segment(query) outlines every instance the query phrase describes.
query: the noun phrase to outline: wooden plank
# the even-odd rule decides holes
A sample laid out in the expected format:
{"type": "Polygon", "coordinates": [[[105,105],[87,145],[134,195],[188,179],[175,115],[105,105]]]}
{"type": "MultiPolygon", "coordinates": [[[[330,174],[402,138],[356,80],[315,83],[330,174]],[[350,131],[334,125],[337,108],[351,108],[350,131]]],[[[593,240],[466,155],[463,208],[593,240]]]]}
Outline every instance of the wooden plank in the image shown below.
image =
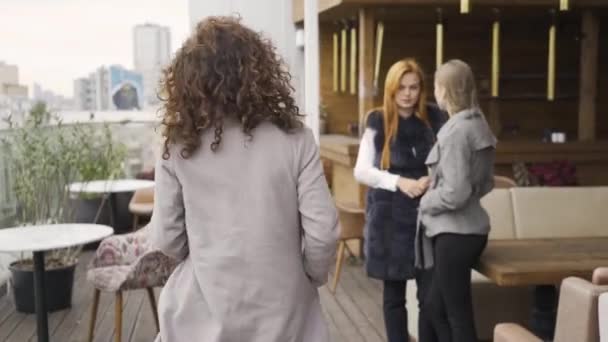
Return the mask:
{"type": "Polygon", "coordinates": [[[1,328],[4,321],[11,315],[14,310],[13,303],[12,305],[12,300],[11,298],[10,300],[8,295],[7,295],[0,298],[0,328],[1,328]]]}
{"type": "MultiPolygon", "coordinates": [[[[153,340],[157,334],[156,335],[156,330],[153,316],[150,307],[149,301],[147,299],[143,299],[137,318],[136,316],[136,324],[132,335],[130,341],[133,342],[149,342],[153,340]]],[[[155,291],[156,298],[158,303],[160,289],[156,288],[155,291]]]]}
{"type": "Polygon", "coordinates": [[[590,279],[594,269],[608,264],[608,238],[595,237],[591,238],[536,239],[514,240],[493,240],[489,242],[476,268],[479,272],[487,277],[500,286],[536,285],[543,284],[557,284],[566,277],[573,276],[590,279]]]}
{"type": "MultiPolygon", "coordinates": [[[[138,318],[141,310],[144,305],[144,298],[147,303],[147,294],[145,288],[140,290],[130,290],[129,302],[125,306],[123,313],[122,336],[122,341],[130,341],[134,333],[138,318]]],[[[151,330],[156,330],[155,324],[153,324],[147,327],[151,330]]]]}
{"type": "Polygon", "coordinates": [[[360,334],[364,341],[379,342],[383,340],[380,333],[365,314],[364,310],[355,302],[354,298],[358,295],[360,295],[358,288],[353,282],[352,278],[344,271],[339,282],[340,287],[335,291],[337,292],[333,295],[345,314],[350,318],[359,334],[360,334]]]}
{"type": "MultiPolygon", "coordinates": [[[[364,341],[355,324],[345,312],[343,308],[333,295],[329,291],[328,287],[324,286],[319,291],[323,305],[324,305],[329,313],[333,316],[335,324],[345,342],[358,341],[364,341]]],[[[343,291],[339,283],[337,291],[343,291]]]]}
{"type": "Polygon", "coordinates": [[[321,304],[322,310],[325,321],[327,324],[330,336],[330,341],[342,341],[342,338],[333,318],[329,312],[321,302],[321,304]]]}
{"type": "Polygon", "coordinates": [[[21,342],[30,340],[36,333],[36,314],[28,314],[18,325],[8,337],[5,341],[8,342],[21,342]]]}
{"type": "Polygon", "coordinates": [[[0,327],[0,341],[6,341],[10,335],[16,330],[19,325],[27,316],[26,314],[18,313],[13,311],[7,319],[3,323],[0,327]]]}
{"type": "Polygon", "coordinates": [[[371,296],[363,287],[355,277],[353,269],[362,267],[360,266],[348,265],[348,267],[344,267],[342,276],[340,281],[345,293],[364,316],[366,320],[366,323],[359,325],[362,329],[369,330],[367,341],[382,341],[386,340],[386,335],[382,309],[379,304],[382,302],[377,302],[375,296],[371,296]]]}
{"type": "Polygon", "coordinates": [[[596,136],[596,106],[598,86],[598,65],[599,43],[599,20],[597,14],[589,10],[585,10],[582,16],[582,35],[580,65],[580,82],[579,105],[578,120],[579,118],[578,132],[579,140],[595,140],[596,136]]]}
{"type": "Polygon", "coordinates": [[[365,124],[364,120],[367,114],[374,106],[374,89],[373,85],[374,71],[375,29],[376,29],[373,13],[370,9],[362,8],[359,11],[359,71],[358,111],[359,133],[361,135],[365,124]]]}

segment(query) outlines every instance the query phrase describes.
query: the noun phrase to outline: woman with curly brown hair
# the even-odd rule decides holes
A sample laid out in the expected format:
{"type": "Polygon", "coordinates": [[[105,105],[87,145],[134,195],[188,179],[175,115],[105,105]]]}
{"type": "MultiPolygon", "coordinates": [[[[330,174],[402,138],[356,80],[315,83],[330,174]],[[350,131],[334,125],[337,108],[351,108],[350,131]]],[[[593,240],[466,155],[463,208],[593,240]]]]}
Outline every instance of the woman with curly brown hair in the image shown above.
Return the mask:
{"type": "Polygon", "coordinates": [[[210,17],[199,24],[164,72],[162,91],[164,103],[163,132],[165,140],[163,154],[156,167],[156,186],[152,242],[164,253],[181,261],[161,292],[159,303],[160,332],[157,341],[172,342],[308,341],[323,342],[329,339],[320,306],[317,287],[324,283],[335,252],[338,230],[337,215],[323,174],[316,143],[310,130],[302,127],[299,111],[293,99],[289,75],[270,42],[231,17],[210,17]]]}

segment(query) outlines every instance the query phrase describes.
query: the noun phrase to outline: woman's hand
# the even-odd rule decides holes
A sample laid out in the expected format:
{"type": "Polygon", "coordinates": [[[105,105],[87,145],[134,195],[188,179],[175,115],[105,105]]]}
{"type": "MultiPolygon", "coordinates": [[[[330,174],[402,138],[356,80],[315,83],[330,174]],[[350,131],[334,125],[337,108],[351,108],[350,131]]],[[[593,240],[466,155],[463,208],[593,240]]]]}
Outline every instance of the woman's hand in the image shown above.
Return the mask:
{"type": "Polygon", "coordinates": [[[397,184],[399,190],[411,198],[415,198],[421,196],[425,192],[428,185],[425,185],[425,183],[418,180],[414,180],[403,177],[399,177],[397,184]]]}
{"type": "Polygon", "coordinates": [[[427,191],[430,186],[430,177],[426,176],[425,176],[418,179],[419,184],[423,187],[425,192],[427,191]]]}

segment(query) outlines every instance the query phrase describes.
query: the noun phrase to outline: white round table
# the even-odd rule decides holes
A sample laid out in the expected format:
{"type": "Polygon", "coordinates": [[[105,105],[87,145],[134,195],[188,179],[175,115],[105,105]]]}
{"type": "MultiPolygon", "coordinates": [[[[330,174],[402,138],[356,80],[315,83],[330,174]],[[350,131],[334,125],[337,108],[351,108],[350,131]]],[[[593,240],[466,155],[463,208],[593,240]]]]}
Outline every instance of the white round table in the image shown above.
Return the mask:
{"type": "Polygon", "coordinates": [[[119,179],[117,180],[98,180],[87,182],[79,182],[68,184],[68,190],[73,193],[94,193],[105,194],[109,193],[132,192],[141,189],[154,187],[155,181],[132,179],[119,179]]]}
{"type": "Polygon", "coordinates": [[[86,182],[79,182],[68,184],[68,191],[72,193],[90,193],[103,194],[104,196],[98,210],[97,214],[93,223],[97,223],[100,214],[103,207],[107,200],[110,206],[110,225],[115,227],[115,218],[117,217],[116,198],[116,193],[129,192],[133,192],[140,189],[150,188],[154,187],[155,181],[132,179],[118,179],[116,180],[98,180],[86,182]]]}
{"type": "Polygon", "coordinates": [[[45,273],[44,256],[45,251],[80,245],[100,240],[113,234],[113,229],[108,226],[93,224],[56,224],[52,225],[40,225],[0,229],[0,252],[20,252],[24,251],[33,252],[34,262],[34,288],[36,307],[38,341],[49,342],[48,328],[48,320],[46,304],[44,271],[45,273]]]}

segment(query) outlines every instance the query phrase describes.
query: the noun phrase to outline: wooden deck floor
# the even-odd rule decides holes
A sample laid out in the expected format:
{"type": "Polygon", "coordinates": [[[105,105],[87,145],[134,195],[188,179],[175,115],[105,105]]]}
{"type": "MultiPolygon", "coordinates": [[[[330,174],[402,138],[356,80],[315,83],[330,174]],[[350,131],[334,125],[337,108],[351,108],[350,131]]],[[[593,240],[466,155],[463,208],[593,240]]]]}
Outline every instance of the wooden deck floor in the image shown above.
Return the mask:
{"type": "MultiPolygon", "coordinates": [[[[335,296],[330,293],[327,287],[323,287],[320,292],[323,309],[334,342],[347,342],[370,341],[377,342],[386,341],[381,308],[381,283],[366,277],[361,265],[345,264],[338,289],[335,296]]],[[[77,269],[73,297],[73,308],[49,314],[49,327],[51,334],[51,341],[66,342],[86,341],[93,294],[92,286],[85,280],[85,268],[92,255],[90,252],[84,254],[77,269]]],[[[142,290],[125,292],[123,303],[123,342],[152,342],[155,335],[155,327],[146,292],[142,290]]],[[[0,299],[0,341],[13,342],[36,341],[36,324],[34,315],[27,315],[15,312],[11,298],[5,296],[0,299]]],[[[99,308],[94,342],[113,342],[114,328],[114,316],[113,295],[102,293],[99,308]]]]}

